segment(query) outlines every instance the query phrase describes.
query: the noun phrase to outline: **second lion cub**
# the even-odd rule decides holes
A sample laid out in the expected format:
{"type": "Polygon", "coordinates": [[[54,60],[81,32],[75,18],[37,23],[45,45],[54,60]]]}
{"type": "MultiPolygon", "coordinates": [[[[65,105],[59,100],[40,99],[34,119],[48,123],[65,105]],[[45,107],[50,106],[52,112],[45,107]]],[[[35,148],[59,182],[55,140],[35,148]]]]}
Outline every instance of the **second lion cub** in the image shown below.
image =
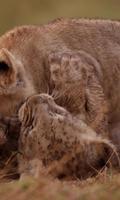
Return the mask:
{"type": "Polygon", "coordinates": [[[57,105],[54,101],[52,97],[46,94],[42,94],[29,97],[19,110],[19,118],[22,124],[20,137],[19,142],[19,151],[21,154],[19,157],[19,171],[21,175],[26,174],[33,175],[34,167],[30,164],[36,159],[42,162],[46,169],[47,168],[49,173],[56,177],[69,177],[74,176],[80,178],[85,178],[90,176],[96,173],[95,169],[97,170],[104,166],[106,162],[110,157],[111,154],[114,150],[114,146],[110,144],[108,140],[103,139],[100,137],[96,136],[95,132],[86,125],[83,121],[76,118],[72,116],[69,112],[57,105]]]}

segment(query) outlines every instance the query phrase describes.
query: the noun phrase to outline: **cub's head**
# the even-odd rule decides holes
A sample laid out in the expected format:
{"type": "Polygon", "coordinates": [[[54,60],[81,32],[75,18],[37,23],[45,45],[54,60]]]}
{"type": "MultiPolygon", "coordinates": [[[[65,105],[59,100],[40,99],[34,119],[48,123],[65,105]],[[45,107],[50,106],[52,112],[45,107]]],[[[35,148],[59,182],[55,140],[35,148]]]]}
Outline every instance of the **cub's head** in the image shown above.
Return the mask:
{"type": "Polygon", "coordinates": [[[39,122],[44,121],[46,121],[51,116],[55,116],[57,114],[65,116],[69,113],[63,108],[57,105],[54,100],[50,95],[44,93],[40,93],[42,94],[39,94],[28,97],[24,103],[20,108],[18,113],[19,119],[23,126],[31,126],[32,122],[38,120],[39,122]]]}
{"type": "Polygon", "coordinates": [[[9,115],[14,114],[15,111],[18,105],[28,96],[29,96],[29,92],[31,94],[30,88],[29,86],[29,82],[27,79],[24,69],[24,67],[20,60],[19,60],[10,52],[7,49],[3,48],[1,49],[0,50],[0,103],[0,113],[4,115],[9,115]]]}

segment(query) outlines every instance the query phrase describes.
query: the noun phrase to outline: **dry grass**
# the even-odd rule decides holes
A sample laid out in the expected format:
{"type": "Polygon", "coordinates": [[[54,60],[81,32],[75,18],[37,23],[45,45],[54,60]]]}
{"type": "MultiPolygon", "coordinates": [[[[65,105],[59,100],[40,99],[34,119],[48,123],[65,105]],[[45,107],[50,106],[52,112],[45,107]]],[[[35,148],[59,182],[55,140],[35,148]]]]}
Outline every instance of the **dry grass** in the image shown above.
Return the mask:
{"type": "Polygon", "coordinates": [[[31,178],[27,178],[23,180],[19,181],[15,181],[8,183],[0,183],[0,199],[3,200],[13,199],[20,200],[28,200],[26,199],[35,200],[39,199],[46,200],[67,200],[65,199],[74,200],[79,200],[81,199],[86,200],[90,199],[95,200],[102,200],[106,199],[113,200],[119,200],[120,198],[120,174],[114,174],[105,170],[105,171],[100,174],[96,177],[94,178],[90,178],[85,181],[75,180],[77,181],[64,181],[54,180],[49,177],[40,177],[39,180],[35,180],[31,178]]]}

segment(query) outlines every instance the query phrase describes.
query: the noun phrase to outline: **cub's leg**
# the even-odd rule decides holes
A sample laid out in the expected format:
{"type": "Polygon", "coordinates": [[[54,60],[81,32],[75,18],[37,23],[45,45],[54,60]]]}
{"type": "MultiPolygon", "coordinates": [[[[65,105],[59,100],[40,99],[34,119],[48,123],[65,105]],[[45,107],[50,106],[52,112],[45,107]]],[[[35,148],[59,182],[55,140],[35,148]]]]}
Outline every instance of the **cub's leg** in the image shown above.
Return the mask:
{"type": "Polygon", "coordinates": [[[78,53],[70,52],[72,53],[53,54],[49,56],[49,60],[51,76],[51,81],[54,86],[53,92],[53,96],[56,103],[64,107],[75,116],[79,116],[92,128],[99,134],[103,135],[103,136],[107,137],[108,126],[107,125],[107,116],[108,108],[103,89],[100,80],[101,76],[102,76],[98,69],[97,62],[91,57],[87,54],[82,51],[78,53]]]}

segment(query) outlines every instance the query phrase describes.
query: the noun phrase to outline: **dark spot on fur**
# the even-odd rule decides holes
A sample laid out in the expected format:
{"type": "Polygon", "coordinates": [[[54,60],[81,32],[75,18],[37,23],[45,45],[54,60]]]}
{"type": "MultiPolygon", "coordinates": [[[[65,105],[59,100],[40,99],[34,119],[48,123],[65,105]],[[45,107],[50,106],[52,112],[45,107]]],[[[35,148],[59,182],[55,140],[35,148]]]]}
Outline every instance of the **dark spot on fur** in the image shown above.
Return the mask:
{"type": "Polygon", "coordinates": [[[89,112],[88,104],[87,99],[85,103],[85,108],[86,112],[89,112]]]}
{"type": "Polygon", "coordinates": [[[101,167],[105,166],[106,162],[103,158],[101,158],[98,163],[99,167],[101,167]]]}
{"type": "Polygon", "coordinates": [[[60,180],[65,178],[67,176],[63,173],[62,173],[57,176],[58,180],[59,178],[60,180]]]}

